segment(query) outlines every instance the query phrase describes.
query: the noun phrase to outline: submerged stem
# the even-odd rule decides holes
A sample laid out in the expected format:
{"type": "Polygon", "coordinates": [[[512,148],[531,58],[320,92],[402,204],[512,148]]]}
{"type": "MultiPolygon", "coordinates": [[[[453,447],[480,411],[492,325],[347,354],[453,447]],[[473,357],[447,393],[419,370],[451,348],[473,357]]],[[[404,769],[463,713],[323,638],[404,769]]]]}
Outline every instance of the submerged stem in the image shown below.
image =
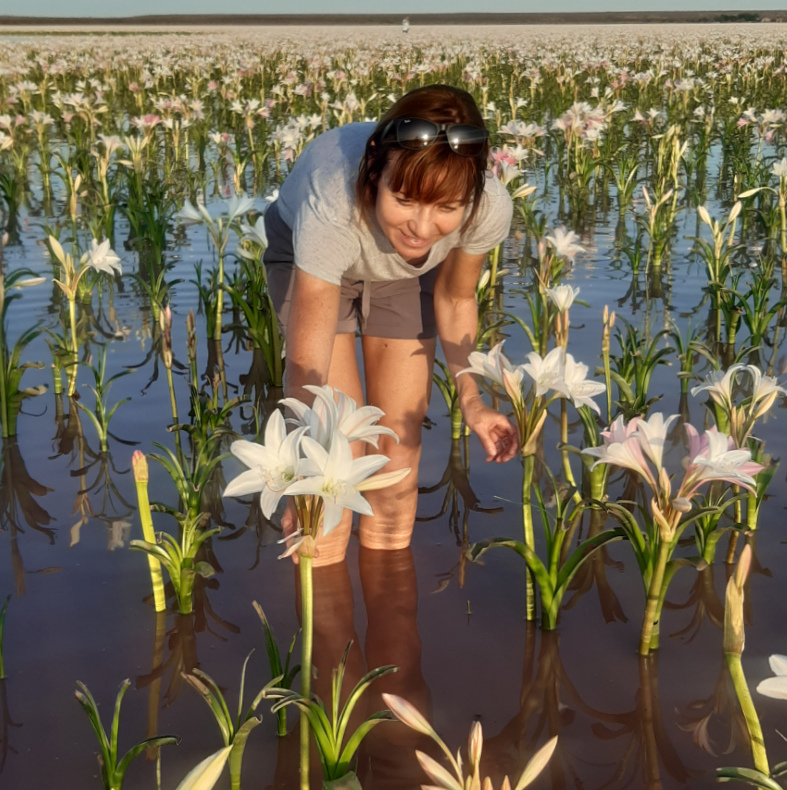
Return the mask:
{"type": "MultiPolygon", "coordinates": [[[[532,510],[531,491],[535,456],[526,454],[523,458],[522,501],[522,512],[524,536],[524,543],[534,551],[534,534],[532,510]]],[[[534,579],[526,565],[526,621],[535,621],[535,594],[534,579]]]]}

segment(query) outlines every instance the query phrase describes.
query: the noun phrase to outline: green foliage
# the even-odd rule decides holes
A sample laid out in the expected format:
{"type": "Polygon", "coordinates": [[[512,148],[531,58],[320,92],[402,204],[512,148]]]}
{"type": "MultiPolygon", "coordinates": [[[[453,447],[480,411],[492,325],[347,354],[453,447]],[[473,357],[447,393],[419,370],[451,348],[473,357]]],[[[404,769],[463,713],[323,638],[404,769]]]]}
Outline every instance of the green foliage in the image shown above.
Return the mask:
{"type": "MultiPolygon", "coordinates": [[[[275,680],[272,684],[281,689],[291,689],[294,680],[300,670],[300,665],[290,666],[293,652],[299,632],[294,635],[291,641],[284,662],[282,662],[279,646],[272,628],[262,608],[256,600],[252,604],[261,621],[264,635],[265,645],[271,671],[271,675],[275,680]]],[[[278,734],[282,737],[287,734],[286,709],[277,710],[278,734]]]]}
{"type": "Polygon", "coordinates": [[[333,669],[331,708],[329,713],[322,701],[316,696],[307,700],[295,691],[275,687],[266,690],[264,697],[277,700],[272,709],[273,713],[286,705],[295,704],[306,716],[318,750],[325,780],[341,779],[351,770],[353,759],[363,739],[379,722],[395,720],[389,710],[377,712],[368,718],[347,738],[347,730],[351,716],[362,695],[375,680],[390,673],[398,671],[398,667],[387,665],[373,670],[364,675],[349,695],[343,707],[339,709],[341,693],[346,666],[352,642],[348,642],[338,668],[333,669]]]}
{"type": "Polygon", "coordinates": [[[149,748],[156,748],[168,744],[179,743],[180,739],[174,736],[159,736],[147,739],[135,745],[119,759],[118,742],[120,713],[123,697],[132,683],[127,678],[121,685],[116,698],[111,728],[108,736],[103,726],[97,704],[86,685],[77,681],[78,689],[75,693],[76,698],[87,715],[99,743],[100,752],[98,757],[104,790],[122,790],[126,772],[131,762],[149,748]]]}
{"type": "Polygon", "coordinates": [[[97,366],[87,365],[93,374],[95,386],[89,387],[95,398],[95,407],[92,411],[80,401],[76,403],[89,417],[97,430],[101,451],[106,452],[108,448],[109,424],[111,419],[120,406],[132,399],[129,397],[123,398],[110,408],[107,402],[107,398],[112,385],[118,379],[130,374],[131,370],[123,370],[115,374],[105,381],[107,347],[102,345],[99,355],[97,366]]]}
{"type": "Polygon", "coordinates": [[[203,514],[194,519],[185,516],[180,519],[180,541],[165,532],[157,533],[158,541],[155,545],[142,540],[132,540],[129,545],[131,549],[144,552],[159,561],[167,570],[178,602],[178,609],[181,614],[191,614],[193,607],[193,590],[197,575],[208,579],[216,573],[209,562],[197,560],[197,555],[203,544],[213,536],[220,533],[220,528],[202,529],[202,522],[207,518],[207,514],[203,514]]]}
{"type": "Polygon", "coordinates": [[[241,676],[238,704],[237,716],[233,718],[219,686],[208,674],[198,669],[183,675],[189,683],[203,698],[213,714],[221,733],[224,745],[231,748],[229,755],[231,786],[234,790],[239,790],[242,760],[247,740],[252,730],[261,723],[262,718],[253,715],[260,703],[268,687],[264,687],[254,699],[244,714],[243,703],[246,671],[253,649],[244,661],[241,676]]]}

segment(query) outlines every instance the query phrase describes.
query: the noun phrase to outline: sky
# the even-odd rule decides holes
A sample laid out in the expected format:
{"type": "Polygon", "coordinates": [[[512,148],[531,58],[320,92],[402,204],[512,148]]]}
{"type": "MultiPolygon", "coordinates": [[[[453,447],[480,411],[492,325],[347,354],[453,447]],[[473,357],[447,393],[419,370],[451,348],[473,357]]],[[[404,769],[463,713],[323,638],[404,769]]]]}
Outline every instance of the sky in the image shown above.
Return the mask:
{"type": "MultiPolygon", "coordinates": [[[[348,13],[370,13],[370,0],[289,0],[285,5],[278,0],[226,0],[218,4],[213,0],[138,0],[133,3],[116,0],[27,0],[21,4],[1,2],[0,13],[30,16],[85,17],[132,16],[152,14],[205,14],[348,13]]],[[[787,11],[787,0],[652,0],[645,2],[634,0],[552,0],[546,9],[543,0],[424,0],[411,3],[405,0],[399,4],[402,15],[407,13],[516,12],[628,11],[643,10],[663,11],[680,10],[724,11],[769,10],[787,11]]],[[[395,6],[384,4],[386,12],[391,13],[395,6]]]]}

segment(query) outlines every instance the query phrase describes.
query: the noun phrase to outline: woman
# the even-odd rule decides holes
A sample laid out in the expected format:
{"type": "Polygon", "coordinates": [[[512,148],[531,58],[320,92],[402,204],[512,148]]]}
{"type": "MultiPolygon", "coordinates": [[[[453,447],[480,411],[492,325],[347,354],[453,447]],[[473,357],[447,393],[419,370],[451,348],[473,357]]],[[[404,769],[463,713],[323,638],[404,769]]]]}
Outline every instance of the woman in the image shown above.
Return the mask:
{"type": "MultiPolygon", "coordinates": [[[[365,548],[394,550],[409,546],[417,504],[417,471],[421,450],[421,428],[429,402],[437,335],[457,389],[464,422],[477,434],[490,461],[508,461],[517,452],[517,435],[512,423],[482,402],[476,382],[469,376],[456,377],[475,348],[477,321],[475,289],[486,254],[508,235],[513,205],[504,187],[487,171],[488,135],[476,104],[468,92],[442,84],[413,90],[397,101],[378,124],[354,123],[325,132],[308,145],[296,162],[265,219],[269,245],[264,255],[271,295],[286,334],[286,394],[310,403],[306,384],[329,385],[363,403],[363,390],[356,356],[355,331],[360,323],[366,401],[386,413],[381,423],[394,430],[400,442],[382,436],[380,451],[391,459],[385,471],[408,467],[414,470],[400,485],[366,494],[375,516],[360,518],[360,542],[365,548]]],[[[341,525],[319,543],[318,565],[342,561],[349,538],[351,514],[347,511],[341,525]]],[[[290,515],[285,513],[284,529],[291,529],[290,515]]]]}

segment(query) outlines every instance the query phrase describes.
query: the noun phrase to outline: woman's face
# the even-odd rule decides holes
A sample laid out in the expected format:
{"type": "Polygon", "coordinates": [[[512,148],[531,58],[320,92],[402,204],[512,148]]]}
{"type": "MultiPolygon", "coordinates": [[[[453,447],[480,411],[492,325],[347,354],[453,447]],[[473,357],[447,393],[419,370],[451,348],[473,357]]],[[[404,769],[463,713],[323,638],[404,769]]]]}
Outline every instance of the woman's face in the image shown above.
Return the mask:
{"type": "Polygon", "coordinates": [[[403,194],[392,191],[388,181],[390,170],[390,164],[384,169],[379,185],[375,213],[378,224],[399,255],[410,264],[417,265],[425,261],[433,244],[451,233],[459,227],[463,220],[466,205],[458,199],[452,202],[426,203],[406,198],[403,194]]]}

